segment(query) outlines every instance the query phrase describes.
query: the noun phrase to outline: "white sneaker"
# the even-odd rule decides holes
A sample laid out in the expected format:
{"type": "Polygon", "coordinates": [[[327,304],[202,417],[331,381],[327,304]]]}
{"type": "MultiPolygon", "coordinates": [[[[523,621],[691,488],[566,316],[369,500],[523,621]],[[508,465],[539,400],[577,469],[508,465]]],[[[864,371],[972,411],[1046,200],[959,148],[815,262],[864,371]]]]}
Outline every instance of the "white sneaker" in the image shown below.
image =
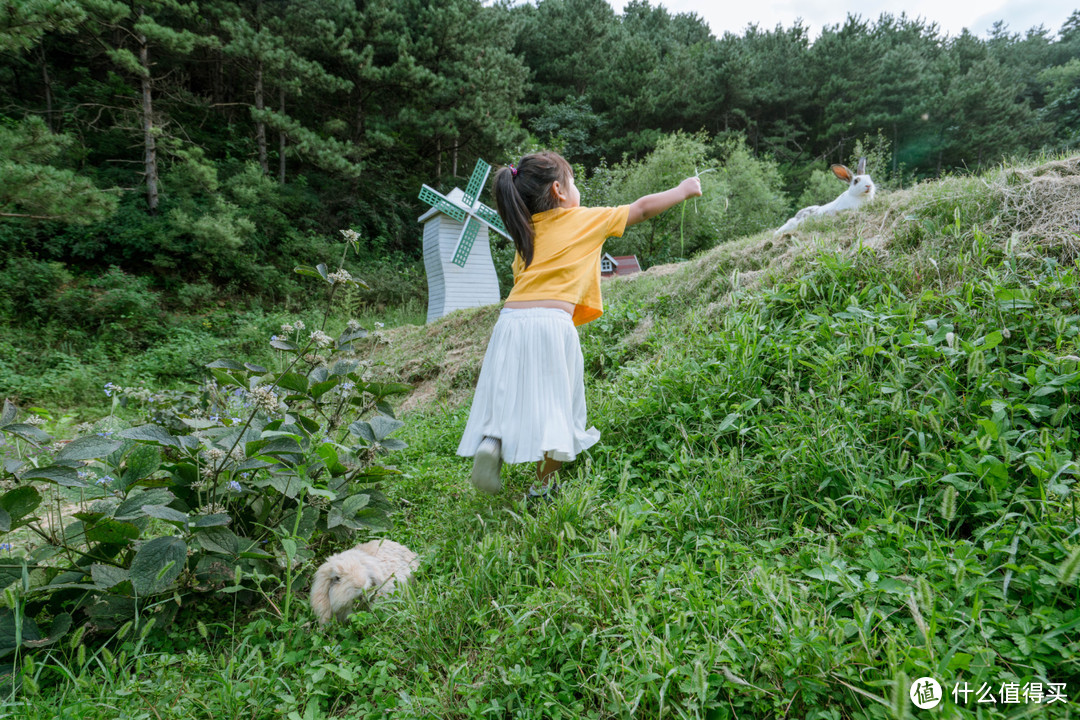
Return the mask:
{"type": "Polygon", "coordinates": [[[501,443],[500,439],[485,436],[481,442],[474,456],[474,461],[471,479],[473,484],[477,489],[490,494],[498,494],[502,488],[500,473],[502,463],[501,456],[501,443]]]}

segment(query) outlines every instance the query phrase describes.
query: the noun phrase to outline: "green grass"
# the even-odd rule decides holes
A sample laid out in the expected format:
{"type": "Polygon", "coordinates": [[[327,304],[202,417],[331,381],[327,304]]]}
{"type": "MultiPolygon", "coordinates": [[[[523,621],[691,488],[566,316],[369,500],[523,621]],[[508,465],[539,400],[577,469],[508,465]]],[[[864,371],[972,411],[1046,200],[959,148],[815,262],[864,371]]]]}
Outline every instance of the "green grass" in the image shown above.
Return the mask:
{"type": "Polygon", "coordinates": [[[1016,243],[993,176],[985,182],[962,179],[916,189],[866,212],[825,221],[784,245],[762,235],[719,248],[670,274],[605,285],[606,315],[582,330],[591,420],[603,431],[602,443],[566,469],[567,491],[551,506],[529,507],[521,500],[531,468],[507,468],[503,496],[481,497],[468,484],[468,462],[453,455],[467,415],[451,390],[472,372],[495,314],[486,310],[452,316],[436,327],[397,330],[384,357],[391,368],[408,366],[442,388],[442,398],[411,413],[401,435],[410,448],[394,456],[403,472],[386,489],[400,504],[391,536],[423,554],[423,564],[406,593],[342,625],[319,631],[305,608],[296,622],[281,621],[275,605],[237,594],[209,598],[169,626],[81,651],[66,641],[37,652],[5,709],[29,718],[335,717],[470,718],[900,718],[921,716],[906,698],[910,681],[929,674],[946,687],[941,717],[1073,717],[1080,688],[1080,541],[1075,492],[1080,382],[1080,268],[1048,246],[1016,243]],[[999,694],[1002,683],[1066,683],[1067,704],[954,704],[950,692],[958,681],[999,694]]]}

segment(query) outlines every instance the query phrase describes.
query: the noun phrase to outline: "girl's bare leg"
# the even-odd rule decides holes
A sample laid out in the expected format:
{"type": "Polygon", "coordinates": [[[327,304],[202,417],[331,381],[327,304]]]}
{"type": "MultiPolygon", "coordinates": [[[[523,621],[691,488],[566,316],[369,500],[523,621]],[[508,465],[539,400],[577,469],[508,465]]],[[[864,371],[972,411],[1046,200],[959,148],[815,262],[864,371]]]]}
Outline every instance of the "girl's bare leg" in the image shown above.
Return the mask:
{"type": "Polygon", "coordinates": [[[545,454],[544,459],[537,462],[536,473],[537,483],[536,488],[544,488],[550,483],[552,475],[560,469],[563,463],[549,457],[545,454]]]}

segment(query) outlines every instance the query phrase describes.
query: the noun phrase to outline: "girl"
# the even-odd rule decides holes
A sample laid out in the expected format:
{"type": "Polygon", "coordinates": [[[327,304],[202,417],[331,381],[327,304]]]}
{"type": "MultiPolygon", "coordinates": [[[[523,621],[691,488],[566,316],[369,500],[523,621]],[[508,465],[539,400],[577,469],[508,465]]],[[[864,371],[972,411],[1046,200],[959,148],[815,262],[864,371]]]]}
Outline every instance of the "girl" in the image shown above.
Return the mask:
{"type": "Polygon", "coordinates": [[[638,198],[633,204],[612,208],[582,208],[570,164],[555,152],[542,152],[523,157],[518,165],[498,169],[493,185],[497,211],[515,243],[514,284],[488,343],[467,425],[456,453],[474,457],[472,483],[479,489],[492,494],[501,490],[501,463],[536,462],[536,482],[529,491],[529,497],[544,497],[555,489],[551,474],[599,440],[599,431],[586,425],[583,358],[576,327],[602,316],[600,280],[601,250],[606,237],[620,237],[626,228],[651,217],[691,197],[701,196],[700,181],[693,176],[670,190],[638,198]]]}

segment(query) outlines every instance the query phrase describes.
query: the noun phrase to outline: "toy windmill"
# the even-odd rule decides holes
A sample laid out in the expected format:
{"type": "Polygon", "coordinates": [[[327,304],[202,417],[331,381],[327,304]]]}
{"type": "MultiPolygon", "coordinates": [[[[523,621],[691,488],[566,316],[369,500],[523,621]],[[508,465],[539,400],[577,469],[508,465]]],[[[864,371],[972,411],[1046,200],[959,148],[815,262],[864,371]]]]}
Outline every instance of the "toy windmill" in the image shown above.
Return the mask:
{"type": "Polygon", "coordinates": [[[506,238],[510,238],[496,212],[478,201],[490,172],[490,165],[479,159],[465,190],[456,188],[447,195],[443,195],[427,185],[423,185],[418,198],[433,207],[418,219],[424,226],[424,254],[429,290],[428,323],[454,310],[497,303],[500,299],[498,282],[490,252],[488,229],[493,230],[506,238]]]}

